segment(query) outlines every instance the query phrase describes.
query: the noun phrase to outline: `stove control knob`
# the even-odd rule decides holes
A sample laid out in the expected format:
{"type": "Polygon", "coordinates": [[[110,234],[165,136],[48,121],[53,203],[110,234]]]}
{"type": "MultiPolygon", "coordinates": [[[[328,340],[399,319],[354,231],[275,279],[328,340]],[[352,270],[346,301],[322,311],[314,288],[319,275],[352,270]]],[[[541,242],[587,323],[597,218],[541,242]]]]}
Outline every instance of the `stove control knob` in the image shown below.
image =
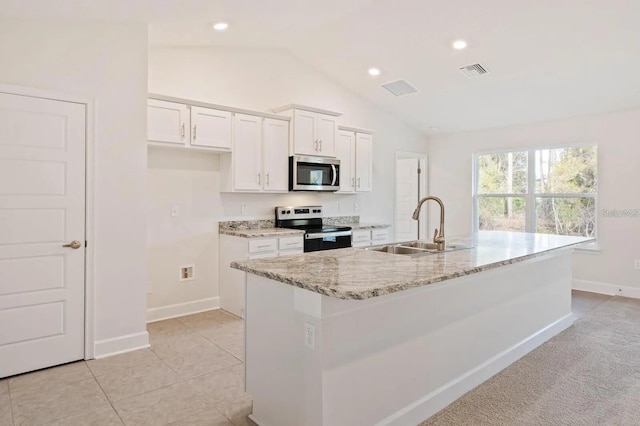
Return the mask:
{"type": "Polygon", "coordinates": [[[287,211],[283,210],[282,209],[281,214],[285,214],[286,212],[287,211]]]}
{"type": "Polygon", "coordinates": [[[287,214],[291,214],[291,210],[287,210],[287,214]]]}

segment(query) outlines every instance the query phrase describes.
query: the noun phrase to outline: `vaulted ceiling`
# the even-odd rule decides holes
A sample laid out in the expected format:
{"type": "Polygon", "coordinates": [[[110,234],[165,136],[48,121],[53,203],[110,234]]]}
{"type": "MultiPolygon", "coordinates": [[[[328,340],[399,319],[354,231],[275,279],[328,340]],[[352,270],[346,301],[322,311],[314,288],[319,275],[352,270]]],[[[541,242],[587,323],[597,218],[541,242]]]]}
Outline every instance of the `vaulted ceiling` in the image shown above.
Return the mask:
{"type": "Polygon", "coordinates": [[[150,22],[150,43],[164,45],[229,46],[282,48],[353,91],[425,133],[464,131],[640,107],[640,80],[636,74],[640,66],[640,1],[634,0],[483,0],[180,0],[146,0],[108,1],[68,0],[64,2],[10,0],[0,0],[3,5],[1,15],[34,18],[132,20],[150,22]],[[396,98],[379,85],[403,78],[418,89],[417,93],[396,98]],[[480,62],[490,73],[474,78],[467,78],[458,68],[480,62]],[[230,26],[226,33],[213,32],[210,24],[225,20],[230,26]],[[468,48],[455,51],[450,45],[457,39],[467,40],[468,48]],[[382,70],[378,77],[367,75],[367,69],[374,66],[382,70]]]}

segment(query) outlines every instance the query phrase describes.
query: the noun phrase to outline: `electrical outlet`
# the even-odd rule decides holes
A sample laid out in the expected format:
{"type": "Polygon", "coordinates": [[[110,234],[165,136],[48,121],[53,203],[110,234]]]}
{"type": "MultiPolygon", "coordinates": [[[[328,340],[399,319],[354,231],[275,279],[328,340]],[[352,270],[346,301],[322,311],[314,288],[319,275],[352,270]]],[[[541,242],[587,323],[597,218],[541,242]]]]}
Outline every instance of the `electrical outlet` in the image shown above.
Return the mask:
{"type": "Polygon", "coordinates": [[[242,204],[241,207],[241,214],[244,215],[245,215],[247,211],[247,207],[246,204],[242,204]]]}
{"type": "Polygon", "coordinates": [[[180,281],[187,281],[195,279],[195,274],[194,265],[184,265],[180,267],[180,281]]]}
{"type": "Polygon", "coordinates": [[[171,217],[178,217],[179,215],[179,206],[177,205],[175,205],[171,207],[171,217]]]}
{"type": "Polygon", "coordinates": [[[640,260],[636,259],[635,261],[634,259],[634,268],[636,269],[640,269],[640,260]]]}
{"type": "Polygon", "coordinates": [[[304,342],[306,346],[313,350],[315,350],[315,327],[312,323],[305,322],[304,338],[304,342]]]}
{"type": "Polygon", "coordinates": [[[343,210],[343,205],[342,203],[338,203],[338,208],[339,212],[342,212],[343,210]]]}
{"type": "Polygon", "coordinates": [[[354,211],[357,212],[358,210],[358,203],[356,202],[354,202],[354,211]]]}

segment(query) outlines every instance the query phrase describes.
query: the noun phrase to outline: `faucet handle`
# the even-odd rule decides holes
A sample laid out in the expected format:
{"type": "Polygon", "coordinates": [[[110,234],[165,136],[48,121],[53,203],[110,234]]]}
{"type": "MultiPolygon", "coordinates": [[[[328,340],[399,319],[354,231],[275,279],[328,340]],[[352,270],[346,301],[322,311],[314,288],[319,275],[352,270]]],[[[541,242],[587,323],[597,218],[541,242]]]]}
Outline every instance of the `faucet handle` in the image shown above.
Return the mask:
{"type": "Polygon", "coordinates": [[[438,231],[437,227],[434,231],[433,242],[435,243],[439,242],[437,240],[438,231]]]}

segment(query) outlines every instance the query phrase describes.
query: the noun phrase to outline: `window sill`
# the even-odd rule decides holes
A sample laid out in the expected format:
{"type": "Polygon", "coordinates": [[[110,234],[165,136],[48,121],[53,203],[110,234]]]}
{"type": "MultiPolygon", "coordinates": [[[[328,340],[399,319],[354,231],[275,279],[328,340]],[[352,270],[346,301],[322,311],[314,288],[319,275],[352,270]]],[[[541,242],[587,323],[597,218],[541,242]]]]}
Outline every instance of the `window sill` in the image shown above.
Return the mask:
{"type": "Polygon", "coordinates": [[[593,242],[589,243],[586,243],[575,247],[575,252],[581,254],[596,255],[600,253],[601,249],[598,243],[599,242],[593,242]]]}

